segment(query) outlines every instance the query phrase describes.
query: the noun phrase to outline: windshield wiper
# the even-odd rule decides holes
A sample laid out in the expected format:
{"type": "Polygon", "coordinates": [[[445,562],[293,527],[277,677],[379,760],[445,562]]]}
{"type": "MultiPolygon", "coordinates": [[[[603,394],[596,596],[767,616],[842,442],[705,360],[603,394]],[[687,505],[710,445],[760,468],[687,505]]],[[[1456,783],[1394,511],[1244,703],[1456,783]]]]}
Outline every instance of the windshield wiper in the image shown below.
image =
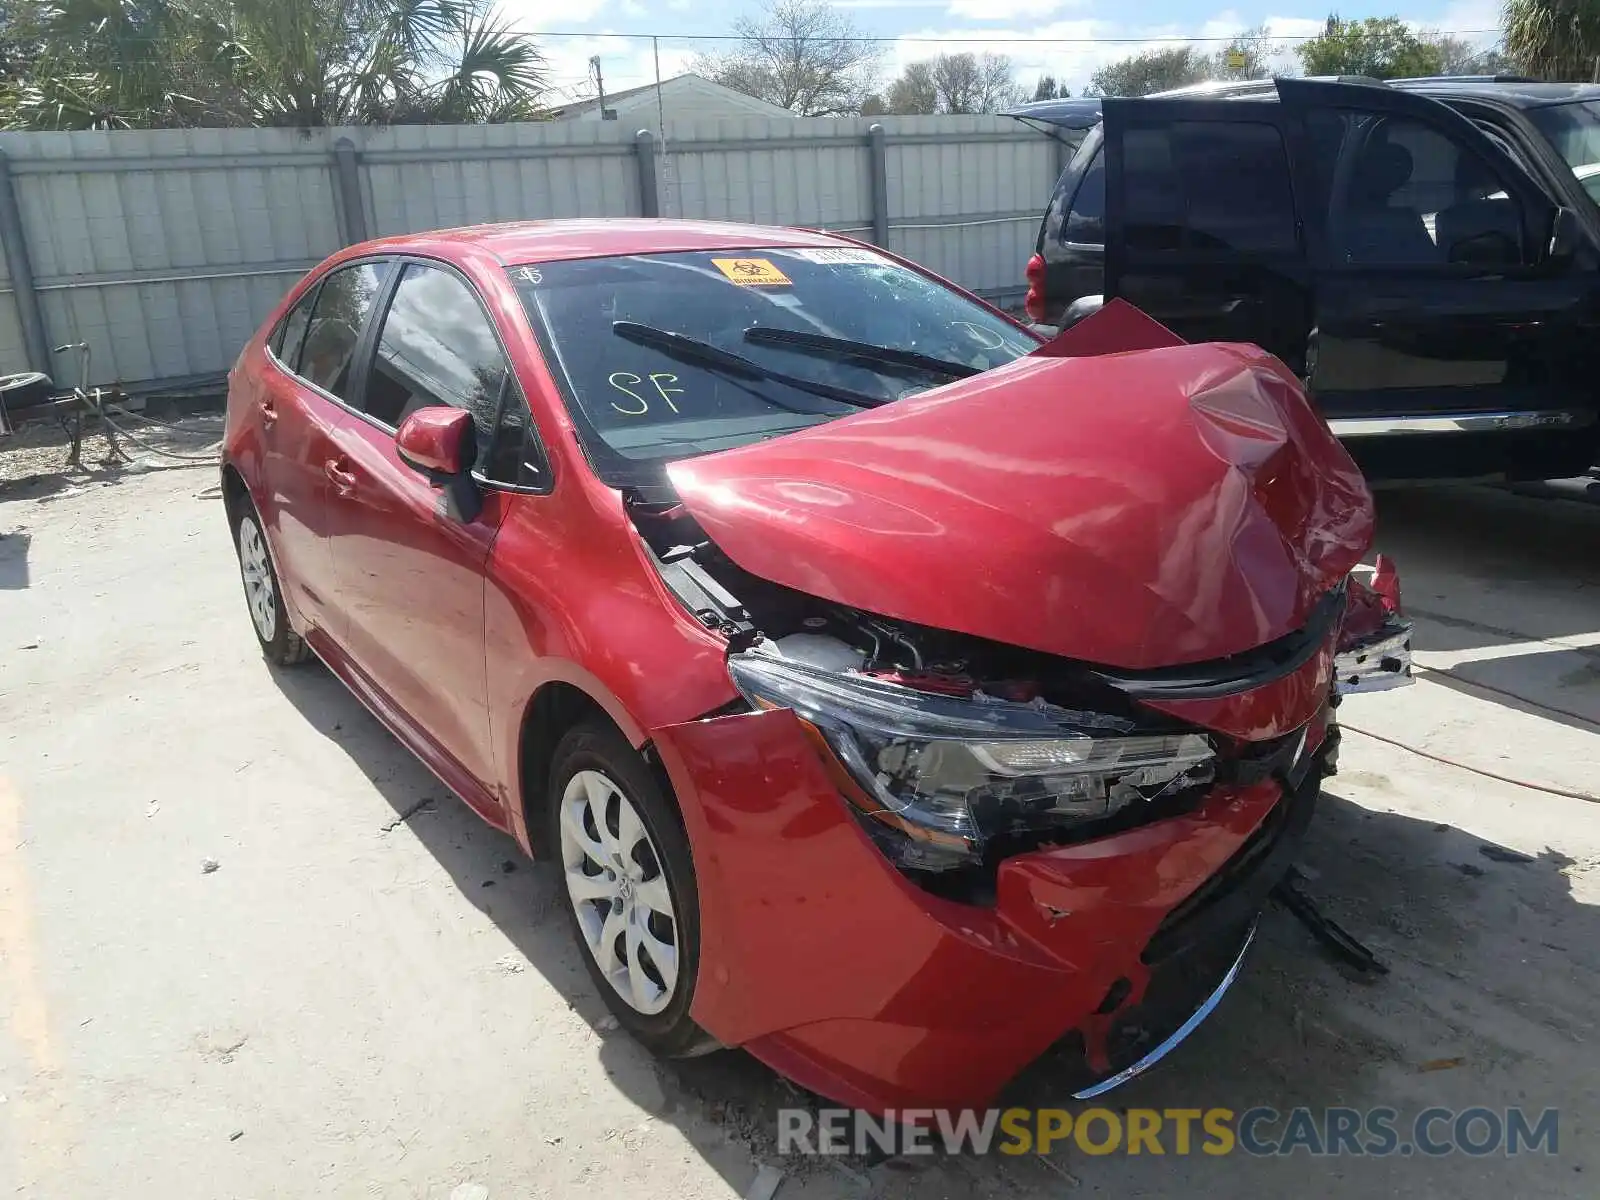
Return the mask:
{"type": "Polygon", "coordinates": [[[870,343],[801,331],[758,326],[745,330],[744,339],[754,344],[769,345],[800,351],[810,351],[837,358],[901,367],[923,372],[938,374],[954,379],[968,378],[982,373],[983,369],[966,364],[938,358],[912,351],[880,346],[870,343]]]}
{"type": "MultiPolygon", "coordinates": [[[[881,398],[786,374],[692,337],[632,321],[614,321],[612,327],[614,334],[627,340],[656,349],[671,356],[719,370],[726,374],[751,380],[776,382],[819,397],[861,408],[875,408],[891,401],[881,398]]],[[[761,398],[791,411],[812,415],[825,415],[812,410],[800,409],[761,392],[761,398]]]]}

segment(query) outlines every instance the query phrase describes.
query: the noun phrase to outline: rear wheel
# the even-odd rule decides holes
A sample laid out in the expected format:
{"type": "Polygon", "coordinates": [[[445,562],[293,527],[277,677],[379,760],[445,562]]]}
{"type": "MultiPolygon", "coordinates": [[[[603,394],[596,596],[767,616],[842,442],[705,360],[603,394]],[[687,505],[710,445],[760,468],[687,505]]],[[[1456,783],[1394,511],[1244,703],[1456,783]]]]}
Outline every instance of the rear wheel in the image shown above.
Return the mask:
{"type": "Polygon", "coordinates": [[[569,731],[555,749],[550,782],[547,845],[558,848],[567,911],[589,973],[618,1022],[654,1053],[671,1058],[701,1053],[718,1045],[688,1016],[698,972],[698,899],[689,847],[677,815],[638,754],[615,730],[599,723],[582,723],[569,731]]]}
{"type": "Polygon", "coordinates": [[[306,661],[310,653],[306,643],[291,629],[282,597],[281,586],[273,564],[259,516],[253,505],[246,498],[241,504],[234,532],[244,590],[253,628],[266,658],[275,665],[290,666],[306,661]]]}

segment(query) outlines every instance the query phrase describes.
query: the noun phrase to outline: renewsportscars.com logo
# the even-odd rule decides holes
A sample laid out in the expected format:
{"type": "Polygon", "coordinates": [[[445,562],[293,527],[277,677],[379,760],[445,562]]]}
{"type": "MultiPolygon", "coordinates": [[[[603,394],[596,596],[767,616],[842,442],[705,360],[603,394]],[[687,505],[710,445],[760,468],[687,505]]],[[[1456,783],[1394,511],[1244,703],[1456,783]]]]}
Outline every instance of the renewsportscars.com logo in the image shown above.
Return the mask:
{"type": "Polygon", "coordinates": [[[810,1155],[887,1154],[1046,1154],[1069,1145],[1085,1155],[1228,1155],[1240,1152],[1254,1156],[1406,1156],[1559,1154],[1559,1109],[1546,1108],[1533,1115],[1521,1108],[1427,1108],[1404,1120],[1394,1108],[1296,1107],[1285,1112],[1258,1106],[1239,1112],[1226,1108],[1111,1109],[1096,1107],[1074,1113],[1065,1109],[892,1109],[881,1118],[850,1109],[782,1109],[778,1111],[778,1153],[810,1155]]]}

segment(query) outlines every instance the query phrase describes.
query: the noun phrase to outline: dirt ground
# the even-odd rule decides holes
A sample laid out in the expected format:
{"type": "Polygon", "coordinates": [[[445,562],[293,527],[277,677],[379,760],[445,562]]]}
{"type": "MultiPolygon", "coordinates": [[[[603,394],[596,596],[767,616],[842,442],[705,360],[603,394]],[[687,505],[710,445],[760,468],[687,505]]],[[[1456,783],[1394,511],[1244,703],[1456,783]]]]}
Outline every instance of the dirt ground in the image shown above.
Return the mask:
{"type": "MultiPolygon", "coordinates": [[[[1343,770],[1326,791],[1304,859],[1313,892],[1394,968],[1375,983],[1346,974],[1283,911],[1270,910],[1242,979],[1210,1021],[1172,1058],[1110,1098],[1116,1106],[1165,1107],[1345,1105],[1560,1108],[1559,1155],[1515,1158],[1090,1157],[1069,1145],[1046,1157],[823,1162],[775,1156],[776,1108],[800,1102],[784,1084],[740,1052],[658,1064],[610,1025],[567,937],[550,868],[531,864],[454,800],[319,666],[272,672],[252,640],[213,473],[206,469],[137,474],[113,471],[0,485],[0,1194],[47,1198],[294,1197],[740,1197],[763,1162],[785,1170],[779,1200],[1231,1194],[1480,1198],[1594,1195],[1600,1162],[1593,1136],[1600,1063],[1593,1017],[1600,971],[1600,508],[1473,490],[1392,493],[1382,500],[1381,542],[1400,561],[1425,669],[1417,687],[1348,702],[1343,770]]],[[[1015,1082],[1008,1103],[1068,1105],[1048,1057],[1015,1082]]]]}

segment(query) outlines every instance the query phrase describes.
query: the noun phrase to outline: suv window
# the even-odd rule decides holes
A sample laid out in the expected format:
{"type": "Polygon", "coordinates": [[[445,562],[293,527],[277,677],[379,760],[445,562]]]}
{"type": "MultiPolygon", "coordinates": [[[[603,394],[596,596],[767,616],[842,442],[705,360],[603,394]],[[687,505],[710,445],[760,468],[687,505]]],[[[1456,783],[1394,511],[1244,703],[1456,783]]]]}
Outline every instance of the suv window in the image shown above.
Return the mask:
{"type": "Polygon", "coordinates": [[[1062,229],[1062,242],[1095,245],[1104,244],[1105,186],[1104,149],[1098,151],[1078,187],[1062,229]]]}
{"type": "Polygon", "coordinates": [[[1295,211],[1286,150],[1277,126],[1263,122],[1180,121],[1158,128],[1131,128],[1124,138],[1124,202],[1127,246],[1147,250],[1218,250],[1257,253],[1293,252],[1297,247],[1295,211]]]}
{"type": "Polygon", "coordinates": [[[1329,249],[1334,261],[1357,265],[1444,265],[1452,263],[1516,263],[1523,260],[1521,208],[1497,173],[1470,147],[1422,121],[1353,110],[1320,110],[1309,114],[1307,126],[1312,144],[1320,148],[1312,163],[1318,178],[1317,203],[1325,206],[1329,249]]]}
{"type": "Polygon", "coordinates": [[[477,436],[476,470],[490,480],[521,484],[523,441],[529,429],[524,401],[490,321],[469,284],[450,271],[413,263],[405,266],[387,311],[365,391],[365,412],[393,430],[416,409],[435,406],[462,408],[472,412],[477,436]]]}
{"type": "Polygon", "coordinates": [[[365,322],[373,307],[387,264],[362,263],[338,269],[328,275],[318,291],[298,367],[298,373],[313,384],[346,401],[350,400],[351,369],[357,344],[365,322]]]}
{"type": "Polygon", "coordinates": [[[317,292],[317,288],[314,284],[295,306],[280,322],[270,341],[271,349],[281,363],[291,371],[296,370],[298,358],[317,292]]]}

